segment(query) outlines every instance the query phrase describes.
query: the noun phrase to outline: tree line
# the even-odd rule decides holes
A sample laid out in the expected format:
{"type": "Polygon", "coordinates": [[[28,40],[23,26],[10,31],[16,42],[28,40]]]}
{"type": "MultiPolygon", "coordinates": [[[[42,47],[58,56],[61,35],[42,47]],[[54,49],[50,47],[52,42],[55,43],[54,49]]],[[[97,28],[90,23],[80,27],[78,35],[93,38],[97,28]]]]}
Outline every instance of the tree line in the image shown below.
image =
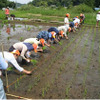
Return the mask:
{"type": "Polygon", "coordinates": [[[100,7],[100,0],[34,0],[28,4],[31,4],[35,6],[50,6],[54,5],[58,7],[61,6],[65,7],[69,7],[81,4],[85,4],[93,8],[96,7],[100,7]]]}
{"type": "Polygon", "coordinates": [[[0,8],[1,10],[4,6],[4,8],[8,7],[15,8],[16,6],[17,5],[13,2],[11,2],[7,0],[0,0],[0,8]]]}
{"type": "MultiPolygon", "coordinates": [[[[44,7],[49,6],[53,6],[56,7],[54,6],[59,7],[65,7],[69,8],[73,6],[75,6],[81,4],[85,4],[91,7],[92,8],[96,7],[100,7],[100,0],[34,0],[31,2],[28,3],[30,4],[37,7],[42,6],[46,6],[44,7]]],[[[15,8],[16,7],[16,3],[14,2],[13,2],[6,0],[0,0],[0,9],[4,8],[2,7],[7,7],[8,6],[12,8],[15,8]]]]}

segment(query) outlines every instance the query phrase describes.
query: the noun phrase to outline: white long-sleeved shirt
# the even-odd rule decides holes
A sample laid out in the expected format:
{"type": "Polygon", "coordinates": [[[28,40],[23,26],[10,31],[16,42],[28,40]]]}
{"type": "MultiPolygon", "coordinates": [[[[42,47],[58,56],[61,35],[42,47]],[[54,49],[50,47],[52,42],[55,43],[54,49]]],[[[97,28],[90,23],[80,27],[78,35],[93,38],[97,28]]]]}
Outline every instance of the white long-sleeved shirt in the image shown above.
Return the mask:
{"type": "MultiPolygon", "coordinates": [[[[15,68],[21,72],[25,69],[20,66],[19,65],[14,57],[15,56],[11,53],[4,51],[3,54],[4,54],[4,58],[7,62],[12,64],[15,68]]],[[[0,56],[2,56],[3,58],[2,52],[0,52],[0,56]]]]}

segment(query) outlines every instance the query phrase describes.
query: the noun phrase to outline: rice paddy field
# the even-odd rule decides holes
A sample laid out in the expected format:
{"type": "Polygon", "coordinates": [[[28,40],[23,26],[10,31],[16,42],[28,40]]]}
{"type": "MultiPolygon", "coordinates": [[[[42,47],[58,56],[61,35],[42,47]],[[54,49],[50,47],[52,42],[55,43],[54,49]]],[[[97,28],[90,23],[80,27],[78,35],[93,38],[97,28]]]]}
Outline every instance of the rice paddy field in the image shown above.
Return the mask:
{"type": "MultiPolygon", "coordinates": [[[[24,62],[20,64],[22,67],[28,70],[32,70],[32,75],[27,75],[17,72],[14,68],[10,71],[8,71],[8,84],[7,89],[9,89],[9,92],[6,91],[7,98],[10,99],[62,99],[100,99],[100,27],[96,28],[95,26],[91,25],[86,25],[86,24],[80,26],[75,33],[71,32],[68,34],[69,38],[68,40],[64,39],[61,39],[60,44],[51,44],[51,47],[46,47],[46,50],[42,53],[38,52],[37,54],[33,54],[31,63],[28,63],[24,62]]],[[[32,23],[34,24],[1,24],[0,27],[0,41],[3,45],[4,50],[7,51],[10,47],[10,46],[19,41],[23,41],[24,39],[32,37],[36,37],[39,31],[43,30],[47,30],[52,26],[57,26],[59,25],[43,24],[38,24],[32,23]]],[[[6,85],[6,78],[3,74],[2,78],[4,85],[5,87],[6,85]]],[[[1,52],[1,48],[0,46],[0,50],[1,52]]]]}

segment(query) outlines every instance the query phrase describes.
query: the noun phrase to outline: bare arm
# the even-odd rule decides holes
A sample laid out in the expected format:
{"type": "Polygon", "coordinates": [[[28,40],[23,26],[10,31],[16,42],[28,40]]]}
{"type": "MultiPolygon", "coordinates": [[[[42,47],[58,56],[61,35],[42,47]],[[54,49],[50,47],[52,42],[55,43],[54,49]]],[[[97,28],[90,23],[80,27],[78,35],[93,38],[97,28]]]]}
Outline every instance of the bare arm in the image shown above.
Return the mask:
{"type": "Polygon", "coordinates": [[[32,72],[33,71],[28,71],[24,69],[22,72],[26,74],[31,74],[32,72]]]}

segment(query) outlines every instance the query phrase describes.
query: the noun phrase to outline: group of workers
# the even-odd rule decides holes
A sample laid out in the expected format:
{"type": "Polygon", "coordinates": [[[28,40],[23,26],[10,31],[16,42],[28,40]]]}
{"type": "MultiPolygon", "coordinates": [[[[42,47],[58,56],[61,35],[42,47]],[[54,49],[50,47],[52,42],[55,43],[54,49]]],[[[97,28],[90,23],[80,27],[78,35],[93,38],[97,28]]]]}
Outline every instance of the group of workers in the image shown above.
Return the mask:
{"type": "MultiPolygon", "coordinates": [[[[51,46],[51,43],[59,43],[59,42],[61,39],[62,38],[68,39],[68,34],[66,33],[73,31],[73,32],[77,30],[75,29],[78,28],[82,22],[84,22],[85,17],[84,14],[80,14],[80,18],[79,20],[78,16],[74,17],[72,22],[69,22],[69,20],[70,14],[66,14],[66,17],[64,19],[64,24],[63,26],[55,27],[51,27],[46,31],[40,31],[36,37],[37,38],[30,38],[26,39],[22,42],[18,42],[12,45],[9,49],[9,51],[4,51],[0,52],[0,75],[2,74],[2,70],[6,70],[8,67],[8,63],[11,63],[17,70],[26,74],[30,74],[33,72],[31,71],[26,70],[18,64],[17,60],[19,56],[27,62],[31,62],[31,61],[30,57],[33,50],[36,54],[39,50],[39,52],[43,52],[43,48],[45,45],[49,47],[51,46]]],[[[0,78],[0,99],[6,99],[5,93],[3,88],[3,84],[0,78]]]]}

